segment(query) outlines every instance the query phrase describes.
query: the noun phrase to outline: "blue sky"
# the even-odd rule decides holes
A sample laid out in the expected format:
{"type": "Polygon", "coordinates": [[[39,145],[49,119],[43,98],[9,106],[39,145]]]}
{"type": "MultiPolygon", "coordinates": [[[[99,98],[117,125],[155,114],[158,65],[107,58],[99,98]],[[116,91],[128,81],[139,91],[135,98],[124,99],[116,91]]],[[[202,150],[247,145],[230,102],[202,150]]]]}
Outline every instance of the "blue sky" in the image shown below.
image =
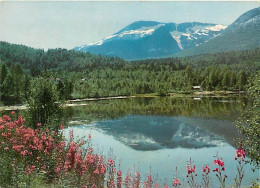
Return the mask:
{"type": "Polygon", "coordinates": [[[129,1],[93,2],[89,1],[87,2],[79,1],[75,2],[55,1],[50,1],[32,2],[34,1],[10,2],[0,1],[0,40],[15,43],[22,44],[38,48],[44,48],[44,49],[61,47],[70,49],[74,47],[100,40],[114,33],[135,21],[146,20],[150,20],[162,22],[172,22],[177,23],[197,21],[202,22],[229,25],[240,15],[249,10],[260,6],[260,2],[225,2],[221,1],[179,2],[173,1],[169,2],[147,1],[129,1]]]}

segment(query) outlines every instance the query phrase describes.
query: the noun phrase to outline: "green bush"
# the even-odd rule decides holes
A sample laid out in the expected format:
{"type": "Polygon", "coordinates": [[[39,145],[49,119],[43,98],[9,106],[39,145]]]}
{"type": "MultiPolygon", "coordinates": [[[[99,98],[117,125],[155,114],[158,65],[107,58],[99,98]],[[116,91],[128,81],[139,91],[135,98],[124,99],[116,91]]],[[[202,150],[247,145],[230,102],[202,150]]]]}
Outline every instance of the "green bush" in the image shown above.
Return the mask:
{"type": "Polygon", "coordinates": [[[245,136],[243,140],[240,140],[243,144],[246,149],[246,151],[251,160],[251,164],[252,163],[259,169],[260,161],[260,114],[260,71],[259,71],[252,80],[252,81],[247,91],[251,100],[253,101],[253,106],[245,111],[242,116],[241,119],[238,124],[238,127],[241,133],[245,136]]]}

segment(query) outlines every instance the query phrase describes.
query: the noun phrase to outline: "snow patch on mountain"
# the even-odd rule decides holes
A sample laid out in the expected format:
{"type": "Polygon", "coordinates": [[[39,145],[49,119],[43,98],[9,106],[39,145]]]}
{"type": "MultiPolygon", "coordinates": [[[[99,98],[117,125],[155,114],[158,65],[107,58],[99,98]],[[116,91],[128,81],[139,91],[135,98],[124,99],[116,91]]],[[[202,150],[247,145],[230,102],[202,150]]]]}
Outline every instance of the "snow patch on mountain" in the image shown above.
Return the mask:
{"type": "Polygon", "coordinates": [[[180,37],[181,36],[173,36],[173,37],[176,41],[180,49],[183,50],[183,48],[181,44],[180,37]]]}
{"type": "Polygon", "coordinates": [[[147,35],[151,35],[154,31],[160,27],[166,25],[164,24],[158,24],[158,25],[151,27],[141,27],[140,29],[134,30],[125,31],[117,35],[120,37],[124,37],[126,35],[136,35],[136,37],[143,37],[147,35]]]}
{"type": "Polygon", "coordinates": [[[126,35],[139,35],[137,36],[143,37],[147,35],[150,35],[154,32],[155,28],[151,28],[153,29],[141,30],[134,30],[126,31],[118,35],[120,37],[124,37],[126,35]]]}
{"type": "Polygon", "coordinates": [[[85,47],[85,45],[82,46],[78,48],[79,51],[85,47]]]}
{"type": "Polygon", "coordinates": [[[192,40],[191,35],[192,34],[184,33],[182,35],[187,37],[188,40],[192,40]]]}
{"type": "Polygon", "coordinates": [[[223,25],[217,25],[213,26],[204,28],[207,30],[216,31],[220,31],[227,28],[227,26],[223,25]]]}
{"type": "Polygon", "coordinates": [[[207,37],[208,34],[201,31],[196,31],[195,34],[200,35],[206,35],[207,37]]]}
{"type": "Polygon", "coordinates": [[[220,35],[221,31],[225,29],[227,26],[222,25],[218,25],[210,24],[206,25],[200,24],[202,25],[193,25],[184,30],[180,31],[176,30],[170,32],[171,35],[177,43],[180,50],[183,50],[190,47],[199,45],[206,40],[208,40],[217,36],[220,35]]]}
{"type": "Polygon", "coordinates": [[[172,31],[174,32],[170,32],[171,36],[175,39],[180,49],[183,50],[183,47],[182,47],[180,38],[182,34],[183,33],[176,31],[172,31]]]}

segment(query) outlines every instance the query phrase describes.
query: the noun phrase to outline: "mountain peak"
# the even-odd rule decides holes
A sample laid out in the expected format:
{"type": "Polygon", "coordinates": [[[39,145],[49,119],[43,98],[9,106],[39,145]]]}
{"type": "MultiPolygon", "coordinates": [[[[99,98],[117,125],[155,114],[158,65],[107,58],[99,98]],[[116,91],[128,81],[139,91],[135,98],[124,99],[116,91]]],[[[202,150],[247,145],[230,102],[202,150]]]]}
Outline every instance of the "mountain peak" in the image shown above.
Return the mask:
{"type": "Polygon", "coordinates": [[[114,34],[116,34],[126,31],[131,30],[135,30],[139,29],[143,27],[152,27],[162,23],[154,21],[138,21],[134,22],[131,24],[127,26],[118,32],[114,34]]]}

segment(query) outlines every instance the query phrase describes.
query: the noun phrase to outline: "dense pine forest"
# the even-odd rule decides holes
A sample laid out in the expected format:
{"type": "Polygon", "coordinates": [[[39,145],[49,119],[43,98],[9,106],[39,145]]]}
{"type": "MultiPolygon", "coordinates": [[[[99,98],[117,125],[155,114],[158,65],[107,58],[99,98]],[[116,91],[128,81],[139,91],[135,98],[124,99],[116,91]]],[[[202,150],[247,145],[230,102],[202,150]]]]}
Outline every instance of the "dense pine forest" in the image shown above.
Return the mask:
{"type": "Polygon", "coordinates": [[[154,93],[164,96],[174,92],[187,93],[192,92],[192,86],[197,85],[202,86],[203,90],[211,91],[220,90],[244,90],[250,76],[260,69],[260,49],[249,50],[236,52],[230,52],[181,58],[172,58],[150,59],[135,61],[126,61],[119,58],[103,56],[63,49],[50,49],[46,51],[32,48],[22,45],[11,44],[6,42],[0,42],[0,96],[2,104],[21,103],[26,101],[36,83],[38,78],[47,79],[52,83],[57,93],[62,100],[77,98],[96,97],[100,97],[154,93]]]}

